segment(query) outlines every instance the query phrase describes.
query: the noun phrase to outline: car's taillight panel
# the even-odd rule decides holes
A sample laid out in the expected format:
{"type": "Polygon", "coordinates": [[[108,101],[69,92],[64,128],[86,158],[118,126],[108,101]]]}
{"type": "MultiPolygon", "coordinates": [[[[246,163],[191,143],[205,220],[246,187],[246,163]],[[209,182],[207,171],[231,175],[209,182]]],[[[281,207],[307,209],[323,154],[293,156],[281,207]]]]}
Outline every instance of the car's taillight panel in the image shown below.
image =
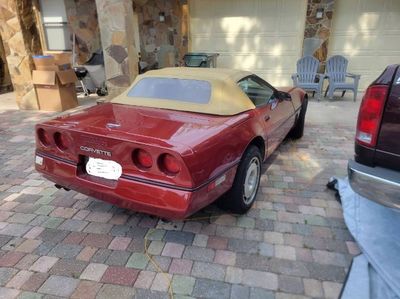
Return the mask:
{"type": "Polygon", "coordinates": [[[56,144],[57,148],[63,151],[67,150],[69,147],[69,141],[65,134],[63,134],[59,132],[55,132],[53,136],[55,144],[56,144]]]}
{"type": "Polygon", "coordinates": [[[37,136],[40,142],[43,146],[48,147],[50,144],[50,138],[49,134],[45,129],[41,128],[40,127],[37,131],[37,136]]]}
{"type": "Polygon", "coordinates": [[[168,175],[176,175],[180,172],[181,168],[181,164],[179,160],[173,156],[169,154],[161,154],[158,160],[158,165],[160,169],[160,170],[168,175]]]}
{"type": "Polygon", "coordinates": [[[143,170],[147,170],[151,168],[153,164],[153,159],[150,153],[142,149],[136,149],[133,151],[132,158],[134,163],[138,168],[143,170]]]}
{"type": "Polygon", "coordinates": [[[356,136],[356,142],[366,146],[372,147],[376,146],[378,134],[386,99],[388,92],[388,85],[371,85],[366,91],[361,104],[358,117],[356,136]]]}
{"type": "Polygon", "coordinates": [[[176,185],[189,188],[193,186],[192,176],[189,172],[184,159],[179,152],[165,148],[136,143],[134,140],[124,140],[102,136],[91,136],[86,133],[79,132],[67,129],[51,124],[40,124],[36,126],[36,135],[37,151],[43,154],[47,154],[67,160],[75,163],[80,167],[85,167],[86,160],[90,157],[115,161],[122,166],[123,174],[141,179],[161,182],[172,185],[176,185]]]}

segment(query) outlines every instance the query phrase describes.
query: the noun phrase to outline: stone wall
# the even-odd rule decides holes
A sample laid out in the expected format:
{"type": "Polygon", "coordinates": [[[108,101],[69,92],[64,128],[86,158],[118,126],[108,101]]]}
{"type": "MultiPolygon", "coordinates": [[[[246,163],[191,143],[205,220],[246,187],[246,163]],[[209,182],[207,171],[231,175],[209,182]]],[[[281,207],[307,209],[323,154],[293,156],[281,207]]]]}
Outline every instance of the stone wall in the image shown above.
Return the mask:
{"type": "Polygon", "coordinates": [[[32,0],[15,0],[16,4],[17,12],[19,19],[22,32],[24,36],[24,42],[27,49],[30,53],[35,54],[42,54],[42,49],[38,27],[36,23],[35,14],[33,5],[32,0]]]}
{"type": "Polygon", "coordinates": [[[307,12],[305,30],[304,36],[305,46],[307,42],[317,44],[316,49],[313,55],[321,61],[321,63],[323,69],[328,53],[328,45],[332,23],[332,18],[334,7],[335,0],[308,0],[307,12]],[[324,11],[321,19],[316,17],[317,9],[323,9],[324,11]]]}
{"type": "Polygon", "coordinates": [[[6,59],[6,55],[2,40],[0,39],[0,89],[0,93],[3,92],[11,91],[12,89],[12,85],[11,78],[9,72],[8,65],[6,59]]]}
{"type": "Polygon", "coordinates": [[[83,64],[89,60],[93,53],[101,49],[101,43],[96,6],[95,0],[65,0],[66,11],[72,34],[75,33],[76,43],[76,58],[78,64],[83,64]]]}
{"type": "Polygon", "coordinates": [[[180,65],[183,55],[187,52],[188,46],[187,26],[186,22],[188,22],[187,9],[186,10],[187,0],[156,0],[140,1],[134,0],[134,8],[138,15],[139,24],[140,40],[141,60],[147,62],[150,66],[161,67],[180,65]],[[160,21],[160,13],[164,13],[165,21],[160,21]]]}
{"type": "Polygon", "coordinates": [[[97,10],[101,36],[101,40],[104,56],[106,76],[106,82],[109,93],[109,99],[123,92],[134,80],[138,73],[138,51],[135,45],[134,36],[134,17],[133,13],[132,0],[96,0],[97,10]]]}
{"type": "Polygon", "coordinates": [[[16,96],[17,103],[20,109],[38,109],[38,104],[35,91],[32,82],[32,76],[33,62],[31,56],[33,54],[41,54],[42,51],[35,21],[33,10],[32,1],[26,0],[16,0],[12,1],[6,0],[0,0],[0,33],[3,41],[4,49],[12,81],[16,96]]]}

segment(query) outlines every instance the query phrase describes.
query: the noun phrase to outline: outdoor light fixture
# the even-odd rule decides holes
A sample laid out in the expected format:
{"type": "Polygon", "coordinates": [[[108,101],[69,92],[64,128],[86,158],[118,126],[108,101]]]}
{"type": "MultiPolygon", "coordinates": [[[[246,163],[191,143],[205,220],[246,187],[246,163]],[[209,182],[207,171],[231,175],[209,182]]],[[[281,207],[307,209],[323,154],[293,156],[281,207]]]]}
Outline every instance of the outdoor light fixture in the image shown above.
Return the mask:
{"type": "Polygon", "coordinates": [[[317,8],[316,13],[316,17],[317,19],[321,19],[323,18],[324,10],[323,8],[317,8]]]}
{"type": "Polygon", "coordinates": [[[160,12],[159,14],[159,18],[160,22],[165,22],[165,13],[164,12],[160,12]]]}

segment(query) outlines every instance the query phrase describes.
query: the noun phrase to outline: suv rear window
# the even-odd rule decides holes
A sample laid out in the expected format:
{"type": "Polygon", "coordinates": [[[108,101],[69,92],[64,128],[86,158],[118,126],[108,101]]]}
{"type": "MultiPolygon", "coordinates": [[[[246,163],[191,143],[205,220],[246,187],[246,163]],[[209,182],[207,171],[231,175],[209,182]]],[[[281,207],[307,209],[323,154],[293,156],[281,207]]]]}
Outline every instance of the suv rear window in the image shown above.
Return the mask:
{"type": "Polygon", "coordinates": [[[148,77],[142,79],[136,83],[128,93],[128,97],[136,97],[171,100],[194,103],[205,104],[209,102],[211,94],[211,85],[208,81],[188,79],[167,78],[155,77],[148,77]]]}

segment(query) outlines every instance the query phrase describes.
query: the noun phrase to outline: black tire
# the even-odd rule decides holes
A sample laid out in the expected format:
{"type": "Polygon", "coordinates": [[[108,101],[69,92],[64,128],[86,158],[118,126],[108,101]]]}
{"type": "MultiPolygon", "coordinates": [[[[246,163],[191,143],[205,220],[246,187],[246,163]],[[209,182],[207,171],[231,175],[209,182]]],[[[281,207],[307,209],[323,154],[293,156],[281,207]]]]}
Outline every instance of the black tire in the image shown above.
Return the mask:
{"type": "Polygon", "coordinates": [[[108,92],[106,87],[104,87],[97,89],[96,92],[98,96],[105,96],[109,93],[108,92]]]}
{"type": "Polygon", "coordinates": [[[298,118],[295,125],[291,130],[289,133],[289,137],[293,139],[300,139],[303,135],[304,134],[305,118],[306,113],[308,104],[308,99],[306,96],[303,101],[301,110],[298,118]]]}
{"type": "Polygon", "coordinates": [[[104,96],[103,92],[99,89],[96,91],[96,94],[99,96],[104,96]]]}
{"type": "Polygon", "coordinates": [[[239,165],[236,174],[233,184],[232,188],[218,201],[218,204],[221,208],[230,210],[234,213],[240,214],[244,214],[250,209],[254,202],[256,198],[260,182],[262,161],[261,153],[258,147],[251,145],[245,152],[239,165]],[[256,191],[251,191],[251,195],[250,198],[246,198],[245,193],[245,187],[246,177],[249,169],[252,165],[253,170],[253,164],[257,160],[258,174],[255,183],[255,188],[251,188],[256,191]]]}

